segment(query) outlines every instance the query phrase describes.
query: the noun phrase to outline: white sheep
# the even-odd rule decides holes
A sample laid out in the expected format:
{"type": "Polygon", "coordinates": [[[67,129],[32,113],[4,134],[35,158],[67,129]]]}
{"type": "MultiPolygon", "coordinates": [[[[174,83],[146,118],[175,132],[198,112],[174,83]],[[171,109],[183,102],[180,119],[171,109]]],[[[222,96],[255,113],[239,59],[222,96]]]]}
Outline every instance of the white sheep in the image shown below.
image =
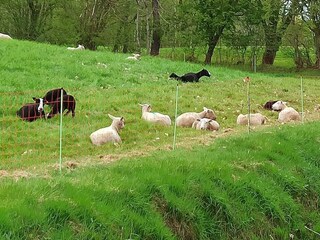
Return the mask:
{"type": "Polygon", "coordinates": [[[215,131],[219,130],[220,126],[218,122],[214,120],[207,118],[203,118],[201,119],[196,119],[192,125],[192,128],[194,128],[198,130],[206,130],[215,131]]]}
{"type": "MultiPolygon", "coordinates": [[[[250,125],[254,125],[253,126],[257,125],[261,125],[266,123],[266,117],[259,113],[253,113],[255,114],[250,114],[250,125]]],[[[245,115],[241,114],[237,117],[237,124],[242,125],[247,125],[248,123],[248,114],[245,115]]]]}
{"type": "Polygon", "coordinates": [[[170,116],[155,112],[151,112],[151,105],[147,104],[139,104],[142,108],[142,119],[146,120],[146,121],[163,125],[169,126],[171,125],[171,121],[170,116]]]}
{"type": "Polygon", "coordinates": [[[1,33],[0,34],[0,39],[12,39],[9,35],[1,33]]]}
{"type": "Polygon", "coordinates": [[[109,127],[103,128],[100,129],[94,132],[90,135],[91,142],[95,145],[99,146],[108,142],[117,143],[122,143],[121,139],[119,135],[120,130],[124,127],[124,118],[122,117],[115,117],[109,114],[107,115],[112,119],[112,123],[109,127]]]}
{"type": "Polygon", "coordinates": [[[126,58],[129,60],[136,60],[134,61],[140,60],[141,56],[140,54],[133,54],[133,55],[126,58]]]}
{"type": "Polygon", "coordinates": [[[278,121],[282,123],[284,123],[292,121],[298,121],[302,118],[300,118],[300,114],[293,108],[291,107],[287,107],[286,102],[280,101],[278,101],[272,105],[272,109],[275,110],[279,111],[280,110],[278,117],[278,121]]]}
{"type": "Polygon", "coordinates": [[[72,47],[68,47],[67,50],[85,50],[85,47],[84,46],[79,44],[77,48],[72,47]]]}
{"type": "Polygon", "coordinates": [[[206,118],[213,119],[211,120],[216,120],[216,116],[213,110],[205,107],[203,107],[203,111],[198,113],[194,112],[188,112],[184,113],[177,117],[176,121],[177,125],[177,126],[186,127],[192,127],[192,125],[197,119],[206,118]]]}

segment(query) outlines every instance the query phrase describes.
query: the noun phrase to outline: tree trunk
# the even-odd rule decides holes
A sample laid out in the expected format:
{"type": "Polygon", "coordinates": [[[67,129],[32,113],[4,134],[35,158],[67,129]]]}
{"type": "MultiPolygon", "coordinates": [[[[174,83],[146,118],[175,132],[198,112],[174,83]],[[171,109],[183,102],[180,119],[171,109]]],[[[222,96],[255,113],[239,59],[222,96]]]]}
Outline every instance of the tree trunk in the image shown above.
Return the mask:
{"type": "Polygon", "coordinates": [[[155,56],[159,55],[160,46],[161,42],[161,30],[160,21],[159,4],[159,0],[152,0],[153,16],[153,26],[152,41],[151,46],[150,55],[155,56]]]}
{"type": "Polygon", "coordinates": [[[208,65],[210,65],[212,61],[212,58],[214,50],[219,40],[223,30],[223,29],[224,28],[220,29],[218,33],[215,34],[211,37],[210,37],[208,45],[208,49],[206,54],[205,61],[204,63],[208,65]]]}
{"type": "Polygon", "coordinates": [[[320,29],[316,29],[312,32],[314,32],[314,36],[315,48],[316,58],[315,67],[318,69],[320,69],[320,29]]]}
{"type": "Polygon", "coordinates": [[[266,49],[263,55],[262,64],[266,64],[273,65],[276,55],[277,50],[271,47],[270,49],[270,47],[266,47],[266,49]]]}

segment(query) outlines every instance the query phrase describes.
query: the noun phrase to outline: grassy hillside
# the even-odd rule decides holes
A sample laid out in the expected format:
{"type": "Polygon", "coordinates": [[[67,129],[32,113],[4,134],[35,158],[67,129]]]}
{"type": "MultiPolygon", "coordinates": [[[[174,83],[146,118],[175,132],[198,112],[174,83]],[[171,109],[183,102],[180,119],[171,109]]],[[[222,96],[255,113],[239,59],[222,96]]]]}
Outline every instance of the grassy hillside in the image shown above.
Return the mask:
{"type": "MultiPolygon", "coordinates": [[[[0,108],[1,134],[1,165],[4,170],[26,169],[32,171],[53,166],[59,161],[59,116],[47,121],[41,120],[31,123],[21,121],[16,116],[16,111],[24,104],[31,101],[33,96],[40,97],[53,88],[63,87],[76,98],[77,104],[75,120],[69,116],[63,119],[63,162],[71,161],[83,164],[94,164],[117,156],[140,155],[156,150],[171,150],[173,140],[173,127],[154,126],[141,120],[141,110],[138,103],[151,103],[154,111],[165,113],[174,119],[175,107],[176,81],[168,79],[169,74],[174,72],[180,75],[187,72],[201,70],[204,66],[143,56],[141,61],[135,62],[126,60],[127,55],[101,51],[97,52],[86,51],[76,52],[67,50],[63,47],[14,40],[12,41],[2,41],[0,45],[0,90],[1,104],[0,108]],[[119,147],[108,145],[98,147],[92,146],[88,136],[94,131],[109,125],[111,121],[106,114],[125,117],[126,125],[120,134],[124,143],[119,147]]],[[[254,74],[247,72],[212,66],[205,66],[213,74],[210,78],[203,77],[199,84],[179,84],[178,114],[189,111],[201,112],[203,105],[215,110],[222,130],[214,133],[177,128],[177,148],[207,144],[227,131],[230,135],[246,131],[245,127],[236,127],[235,120],[239,113],[246,113],[247,104],[246,87],[242,80],[247,75],[251,77],[251,107],[253,112],[261,112],[269,118],[268,125],[277,125],[277,113],[264,111],[260,105],[271,99],[280,99],[288,101],[290,105],[301,111],[300,98],[300,74],[290,73],[262,73],[254,74]]],[[[320,88],[319,77],[304,77],[304,93],[306,121],[319,119],[320,113],[314,111],[314,106],[319,103],[318,95],[320,88]]]]}
{"type": "Polygon", "coordinates": [[[174,120],[176,82],[167,78],[172,71],[178,74],[201,70],[204,66],[145,56],[138,62],[126,61],[127,55],[92,51],[71,52],[62,47],[13,40],[0,42],[0,122],[1,126],[0,139],[0,182],[0,239],[289,239],[291,234],[296,239],[318,239],[318,235],[307,228],[320,232],[319,202],[320,194],[319,166],[320,152],[320,112],[313,109],[319,102],[320,81],[319,75],[309,74],[302,75],[304,80],[305,124],[277,124],[277,113],[265,111],[260,105],[271,99],[287,100],[289,104],[301,112],[300,79],[301,73],[273,71],[254,74],[249,72],[213,66],[205,66],[213,74],[211,78],[202,78],[198,84],[179,84],[178,114],[188,111],[201,111],[203,106],[214,109],[222,129],[216,133],[196,131],[192,129],[177,129],[177,148],[172,152],[173,127],[156,126],[142,121],[139,103],[151,103],[154,111],[166,113],[174,120]],[[63,173],[59,174],[57,167],[59,156],[59,116],[49,120],[40,120],[30,123],[19,120],[16,116],[16,111],[34,96],[41,98],[49,89],[63,87],[77,99],[76,118],[65,117],[63,121],[63,173]],[[106,145],[99,147],[92,146],[89,140],[90,133],[111,123],[106,114],[126,117],[126,126],[120,134],[123,140],[122,146],[106,145]],[[246,127],[236,126],[235,121],[239,113],[247,113],[247,87],[242,80],[246,75],[251,77],[251,107],[253,112],[260,112],[268,117],[267,126],[254,128],[248,135],[246,127]]]}
{"type": "Polygon", "coordinates": [[[17,182],[10,178],[1,180],[0,195],[3,196],[0,201],[0,239],[290,239],[290,233],[296,239],[319,239],[317,235],[304,227],[320,232],[319,198],[320,194],[319,164],[320,154],[319,122],[296,126],[280,126],[267,131],[220,139],[210,146],[190,149],[180,149],[176,151],[159,151],[147,157],[133,159],[128,158],[110,165],[81,168],[75,171],[47,178],[37,178],[21,179],[17,182]]]}

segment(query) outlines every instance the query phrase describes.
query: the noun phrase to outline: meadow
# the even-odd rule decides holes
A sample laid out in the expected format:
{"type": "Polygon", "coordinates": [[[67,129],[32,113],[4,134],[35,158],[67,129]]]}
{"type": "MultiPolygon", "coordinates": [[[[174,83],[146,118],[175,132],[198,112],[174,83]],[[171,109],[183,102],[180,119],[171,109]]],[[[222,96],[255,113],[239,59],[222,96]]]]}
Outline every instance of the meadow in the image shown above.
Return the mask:
{"type": "Polygon", "coordinates": [[[319,205],[320,188],[319,175],[319,126],[320,112],[314,109],[319,102],[320,77],[312,72],[279,71],[275,66],[275,71],[262,69],[259,73],[223,67],[171,61],[165,58],[144,56],[139,62],[125,60],[128,55],[101,51],[93,52],[89,51],[69,52],[65,47],[13,40],[0,43],[0,68],[1,176],[10,176],[1,178],[0,193],[4,196],[0,203],[0,236],[4,239],[271,239],[288,239],[291,233],[299,239],[316,239],[317,235],[304,227],[320,232],[319,205]],[[49,89],[63,87],[77,99],[76,118],[69,116],[63,118],[63,167],[61,175],[57,167],[59,156],[59,117],[27,123],[17,118],[16,112],[24,103],[32,101],[32,97],[42,97],[49,89]],[[173,127],[156,126],[142,121],[139,103],[151,103],[154,111],[168,114],[173,120],[175,115],[175,99],[178,83],[178,114],[189,111],[201,111],[203,106],[214,109],[221,127],[219,132],[206,132],[177,128],[176,146],[173,152],[173,127]],[[99,147],[93,146],[89,139],[90,133],[111,123],[106,113],[125,117],[126,125],[120,134],[123,142],[119,147],[109,144],[99,147]],[[278,99],[288,101],[289,105],[301,112],[301,76],[303,80],[304,123],[282,125],[277,122],[277,113],[264,110],[262,106],[267,100],[278,99]],[[253,128],[248,135],[246,126],[236,126],[237,114],[247,112],[247,85],[242,81],[245,76],[250,76],[250,98],[252,112],[261,112],[269,118],[266,126],[253,128]],[[181,84],[167,78],[173,72],[180,75],[186,72],[196,72],[205,67],[213,75],[209,78],[203,77],[199,83],[181,84]]]}

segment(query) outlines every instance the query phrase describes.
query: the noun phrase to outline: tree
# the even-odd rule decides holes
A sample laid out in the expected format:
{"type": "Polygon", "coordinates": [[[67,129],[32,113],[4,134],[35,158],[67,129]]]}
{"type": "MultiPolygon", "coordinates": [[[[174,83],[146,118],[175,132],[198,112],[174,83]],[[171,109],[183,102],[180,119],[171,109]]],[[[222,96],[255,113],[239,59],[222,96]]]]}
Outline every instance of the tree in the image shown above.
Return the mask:
{"type": "Polygon", "coordinates": [[[105,28],[107,24],[107,18],[111,11],[114,4],[115,0],[84,0],[83,10],[80,16],[80,24],[79,28],[80,42],[87,48],[92,50],[96,50],[97,46],[96,45],[96,39],[99,35],[105,28]]]}
{"type": "Polygon", "coordinates": [[[52,16],[53,9],[55,8],[55,0],[5,0],[3,4],[4,8],[7,10],[6,13],[9,18],[9,22],[11,31],[13,36],[17,38],[32,40],[37,40],[40,35],[46,32],[49,28],[49,22],[52,16]]]}
{"type": "Polygon", "coordinates": [[[320,70],[320,1],[318,0],[303,0],[305,1],[300,1],[301,10],[301,14],[302,18],[307,25],[309,29],[313,32],[314,36],[314,40],[315,52],[316,56],[315,67],[320,70]]]}
{"type": "Polygon", "coordinates": [[[262,64],[267,64],[272,65],[275,59],[277,51],[278,51],[282,41],[284,35],[286,30],[293,19],[296,7],[296,0],[258,0],[258,3],[263,11],[263,20],[262,22],[264,30],[265,40],[265,51],[263,55],[262,64]]]}
{"type": "Polygon", "coordinates": [[[202,34],[206,39],[208,43],[208,48],[205,60],[205,64],[211,64],[211,60],[213,55],[214,50],[219,40],[222,35],[224,30],[230,28],[233,24],[237,17],[242,16],[246,14],[250,14],[251,5],[252,5],[251,1],[245,0],[196,0],[195,6],[198,11],[198,25],[202,34]]]}
{"type": "Polygon", "coordinates": [[[160,15],[159,4],[159,0],[152,0],[152,7],[153,19],[152,38],[151,46],[150,55],[155,56],[159,55],[159,53],[161,42],[161,34],[160,15]]]}

